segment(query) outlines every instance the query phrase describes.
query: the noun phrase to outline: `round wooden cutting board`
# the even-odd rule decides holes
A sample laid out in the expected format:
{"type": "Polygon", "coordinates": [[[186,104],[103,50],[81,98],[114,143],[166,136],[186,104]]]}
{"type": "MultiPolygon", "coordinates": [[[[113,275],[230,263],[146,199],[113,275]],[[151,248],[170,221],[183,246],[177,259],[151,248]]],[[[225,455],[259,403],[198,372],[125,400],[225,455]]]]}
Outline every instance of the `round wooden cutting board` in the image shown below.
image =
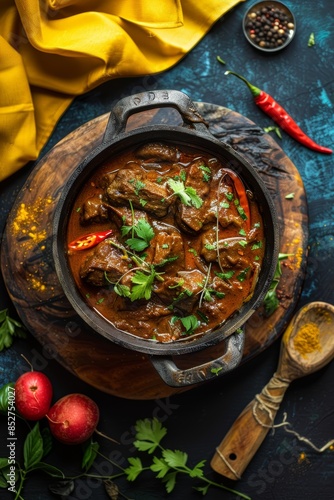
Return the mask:
{"type": "MultiPolygon", "coordinates": [[[[6,287],[23,323],[42,345],[44,356],[48,359],[56,359],[66,368],[81,379],[104,392],[128,399],[153,399],[167,396],[196,387],[173,388],[165,384],[155,370],[148,355],[128,350],[113,343],[89,330],[81,321],[65,297],[56,275],[52,255],[52,224],[54,212],[62,187],[74,169],[90,151],[100,144],[109,114],[105,114],[84,124],[66,137],[48,152],[36,166],[19,194],[9,215],[2,243],[1,265],[6,287]]],[[[303,183],[295,166],[273,139],[248,119],[230,109],[207,103],[197,103],[199,112],[209,124],[213,135],[232,146],[246,157],[257,169],[272,195],[277,211],[280,229],[280,252],[291,255],[281,263],[282,273],[278,289],[280,304],[277,310],[269,317],[265,317],[262,307],[248,320],[245,330],[245,346],[242,363],[246,362],[264,350],[283,332],[293,313],[300,293],[305,274],[308,233],[307,203],[303,183]]],[[[130,117],[127,126],[130,130],[145,125],[162,124],[180,125],[180,116],[174,109],[162,108],[143,112],[130,117]]],[[[181,368],[196,366],[219,357],[224,353],[225,347],[224,342],[204,350],[174,358],[175,363],[181,368]]]]}

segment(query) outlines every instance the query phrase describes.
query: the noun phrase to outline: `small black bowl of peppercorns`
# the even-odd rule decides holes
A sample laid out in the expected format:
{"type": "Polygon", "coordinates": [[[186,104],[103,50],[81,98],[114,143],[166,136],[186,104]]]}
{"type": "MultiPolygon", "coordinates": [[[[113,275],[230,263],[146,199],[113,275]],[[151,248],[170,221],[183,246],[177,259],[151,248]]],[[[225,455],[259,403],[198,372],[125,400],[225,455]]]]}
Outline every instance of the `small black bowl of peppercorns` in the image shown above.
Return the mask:
{"type": "Polygon", "coordinates": [[[247,11],[244,16],[243,23],[243,27],[244,33],[248,41],[256,48],[262,51],[270,53],[278,51],[286,47],[294,37],[296,26],[294,15],[286,5],[277,1],[261,1],[252,5],[247,11]]]}

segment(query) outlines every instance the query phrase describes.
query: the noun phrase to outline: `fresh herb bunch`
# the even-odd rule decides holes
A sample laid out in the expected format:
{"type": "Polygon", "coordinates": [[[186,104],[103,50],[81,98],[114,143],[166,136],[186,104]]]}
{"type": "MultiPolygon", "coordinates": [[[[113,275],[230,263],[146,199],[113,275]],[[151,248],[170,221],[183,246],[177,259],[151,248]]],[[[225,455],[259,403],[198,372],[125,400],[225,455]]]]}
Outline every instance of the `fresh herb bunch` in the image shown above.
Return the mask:
{"type": "MultiPolygon", "coordinates": [[[[22,460],[15,459],[15,485],[13,486],[14,500],[24,500],[23,492],[26,481],[35,473],[44,473],[52,477],[54,481],[48,486],[51,492],[62,497],[69,495],[75,490],[75,480],[80,479],[96,479],[102,481],[106,492],[112,500],[118,499],[120,495],[127,500],[131,500],[120,490],[114,480],[124,476],[131,484],[142,474],[153,473],[156,479],[162,481],[167,493],[172,493],[177,485],[177,480],[180,475],[185,475],[200,483],[193,488],[204,495],[213,487],[228,491],[245,500],[251,500],[249,496],[229,488],[206,477],[204,471],[206,460],[202,460],[193,466],[189,464],[189,458],[186,452],[164,448],[160,443],[167,434],[167,429],[163,427],[160,421],[155,418],[151,419],[138,420],[135,425],[136,432],[134,446],[140,452],[147,453],[151,458],[149,465],[144,465],[142,460],[139,456],[128,457],[128,466],[124,468],[119,465],[100,452],[100,445],[92,439],[83,445],[83,454],[81,462],[81,472],[74,476],[69,476],[59,468],[46,461],[47,455],[51,452],[53,445],[53,440],[48,428],[41,428],[38,421],[27,435],[23,444],[23,455],[22,460]],[[95,461],[100,457],[109,462],[121,472],[104,476],[93,472],[95,461]]],[[[10,469],[8,457],[0,458],[0,489],[9,489],[7,480],[10,469]]],[[[7,406],[6,400],[9,383],[0,389],[0,410],[6,411],[7,406]]]]}

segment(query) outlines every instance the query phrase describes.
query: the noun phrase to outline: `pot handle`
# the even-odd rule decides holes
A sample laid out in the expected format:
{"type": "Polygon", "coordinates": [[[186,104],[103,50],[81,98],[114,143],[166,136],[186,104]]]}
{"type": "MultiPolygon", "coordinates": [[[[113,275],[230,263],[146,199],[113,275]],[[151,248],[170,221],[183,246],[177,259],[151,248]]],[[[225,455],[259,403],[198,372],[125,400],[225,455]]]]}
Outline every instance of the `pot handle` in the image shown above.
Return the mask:
{"type": "Polygon", "coordinates": [[[221,357],[198,366],[183,370],[178,368],[172,359],[167,356],[151,356],[150,359],[157,372],[166,384],[172,387],[181,387],[191,385],[209,380],[230,371],[239,365],[243,354],[244,341],[245,335],[244,330],[238,330],[226,339],[226,351],[221,357]]]}
{"type": "Polygon", "coordinates": [[[119,101],[111,111],[102,142],[109,142],[125,131],[127,121],[130,116],[135,113],[155,108],[166,107],[173,107],[179,111],[184,121],[184,125],[192,125],[196,130],[208,133],[207,125],[205,121],[198,111],[196,107],[189,97],[181,91],[173,90],[158,90],[154,91],[149,91],[132,95],[124,98],[119,101]]]}

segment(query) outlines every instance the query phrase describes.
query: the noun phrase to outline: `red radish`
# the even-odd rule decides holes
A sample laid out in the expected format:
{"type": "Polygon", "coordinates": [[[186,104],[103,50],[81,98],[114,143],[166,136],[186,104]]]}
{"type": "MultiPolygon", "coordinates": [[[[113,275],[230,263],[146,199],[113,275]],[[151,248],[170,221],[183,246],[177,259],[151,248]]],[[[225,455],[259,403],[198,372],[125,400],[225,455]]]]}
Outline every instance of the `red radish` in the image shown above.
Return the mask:
{"type": "Polygon", "coordinates": [[[35,421],[45,417],[50,408],[53,392],[52,386],[50,380],[44,373],[32,370],[21,375],[17,380],[15,384],[15,396],[16,408],[21,416],[29,420],[35,421]]]}
{"type": "Polygon", "coordinates": [[[63,443],[68,444],[78,444],[87,440],[95,432],[99,419],[99,411],[98,407],[94,401],[88,397],[82,394],[75,393],[64,396],[53,405],[46,416],[49,422],[50,430],[54,437],[63,443]]]}

